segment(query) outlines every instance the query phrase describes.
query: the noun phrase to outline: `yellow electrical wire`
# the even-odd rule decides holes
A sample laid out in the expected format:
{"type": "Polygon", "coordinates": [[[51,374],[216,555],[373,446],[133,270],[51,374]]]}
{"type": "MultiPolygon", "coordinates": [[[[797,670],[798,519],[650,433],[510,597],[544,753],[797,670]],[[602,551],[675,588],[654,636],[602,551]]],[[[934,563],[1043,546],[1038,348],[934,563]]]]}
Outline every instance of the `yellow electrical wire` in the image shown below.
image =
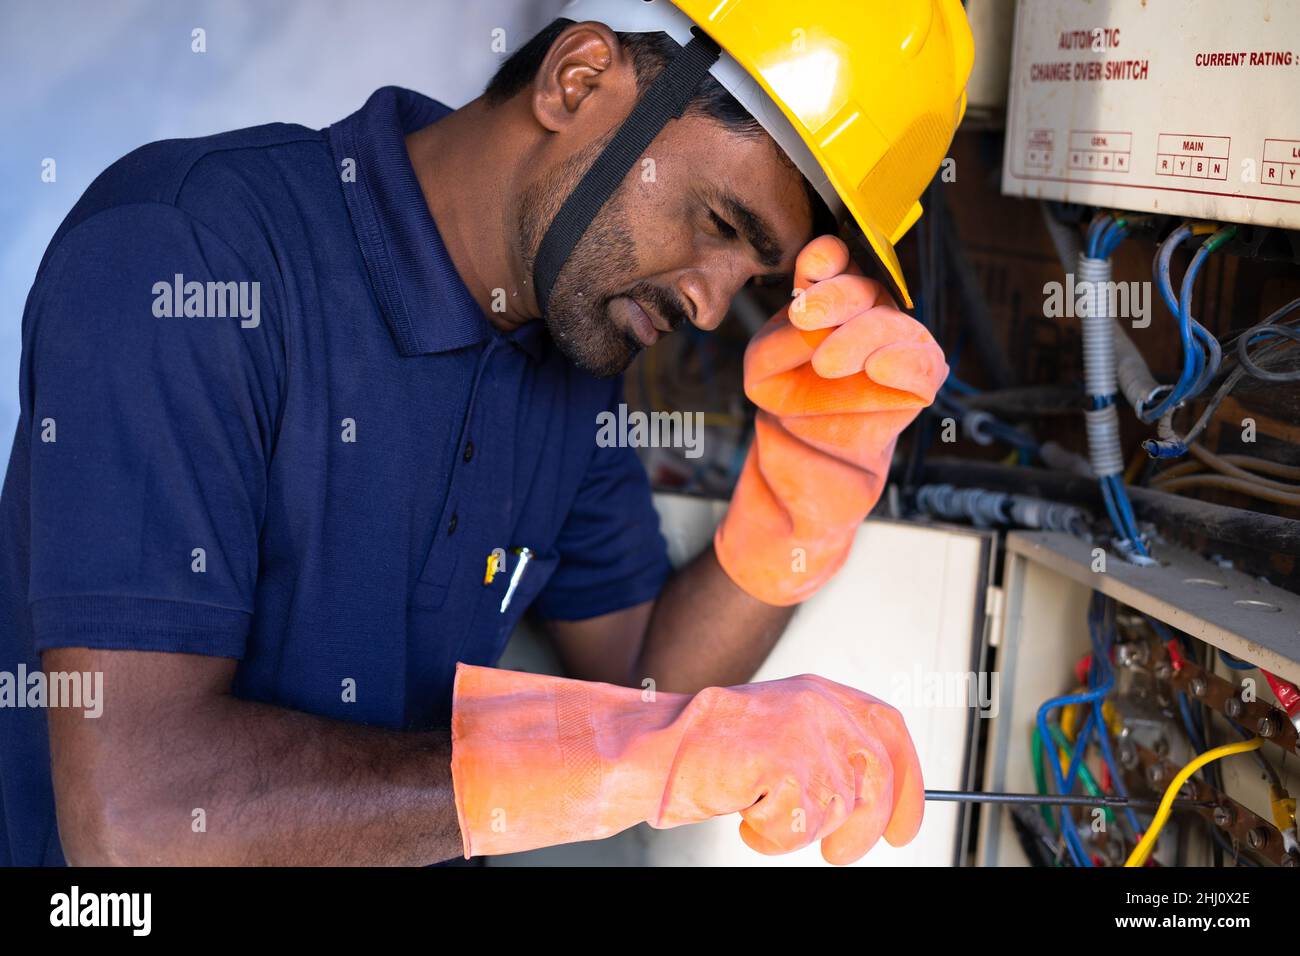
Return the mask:
{"type": "Polygon", "coordinates": [[[1300,484],[1261,477],[1234,464],[1227,459],[1212,452],[1198,444],[1192,444],[1188,449],[1194,457],[1210,468],[1224,475],[1253,482],[1286,493],[1300,493],[1300,484]]]}
{"type": "Polygon", "coordinates": [[[1273,783],[1269,790],[1270,804],[1275,826],[1283,832],[1296,827],[1295,815],[1296,811],[1296,800],[1290,797],[1286,791],[1273,783]]]}
{"type": "Polygon", "coordinates": [[[1216,455],[1196,443],[1188,447],[1195,460],[1186,461],[1165,469],[1151,480],[1150,488],[1174,493],[1181,489],[1199,487],[1217,487],[1293,507],[1300,507],[1300,484],[1266,478],[1254,472],[1260,471],[1291,479],[1300,475],[1300,470],[1241,455],[1216,455]],[[1208,473],[1199,471],[1202,465],[1212,470],[1208,473]]]}
{"type": "Polygon", "coordinates": [[[1260,483],[1219,474],[1194,474],[1152,484],[1152,489],[1169,492],[1177,492],[1187,488],[1210,487],[1232,491],[1260,499],[1292,507],[1300,507],[1300,493],[1290,493],[1277,490],[1260,483]]]}
{"type": "Polygon", "coordinates": [[[1061,730],[1072,744],[1075,740],[1079,722],[1078,720],[1080,705],[1076,704],[1066,705],[1062,710],[1060,721],[1061,730]]]}
{"type": "Polygon", "coordinates": [[[1109,699],[1103,701],[1103,717],[1113,736],[1119,737],[1123,728],[1121,716],[1109,699]]]}
{"type": "Polygon", "coordinates": [[[1139,447],[1138,451],[1134,455],[1130,461],[1123,475],[1123,483],[1126,485],[1132,485],[1136,484],[1144,466],[1149,457],[1145,451],[1139,447]]]}
{"type": "Polygon", "coordinates": [[[1193,774],[1202,767],[1218,759],[1259,749],[1263,743],[1263,738],[1257,736],[1251,740],[1217,747],[1198,756],[1179,771],[1166,789],[1151,824],[1126,861],[1124,867],[1139,867],[1145,864],[1153,849],[1161,830],[1171,814],[1173,803],[1182,787],[1193,774]]]}
{"type": "Polygon", "coordinates": [[[1248,455],[1236,454],[1225,454],[1217,456],[1225,462],[1229,462],[1250,470],[1285,478],[1300,481],[1300,466],[1291,466],[1248,455]]]}
{"type": "Polygon", "coordinates": [[[1192,459],[1183,461],[1162,470],[1151,478],[1150,483],[1153,488],[1160,483],[1193,473],[1203,472],[1207,469],[1200,461],[1192,459]]]}

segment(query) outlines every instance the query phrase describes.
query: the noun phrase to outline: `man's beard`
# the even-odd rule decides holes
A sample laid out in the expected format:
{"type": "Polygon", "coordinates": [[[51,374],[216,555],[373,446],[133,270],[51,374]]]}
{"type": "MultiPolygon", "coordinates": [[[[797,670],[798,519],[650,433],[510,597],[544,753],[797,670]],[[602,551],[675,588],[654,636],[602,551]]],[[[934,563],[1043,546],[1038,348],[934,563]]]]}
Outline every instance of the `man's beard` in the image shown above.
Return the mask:
{"type": "MultiPolygon", "coordinates": [[[[643,283],[629,287],[629,280],[638,270],[635,246],[626,222],[626,181],[620,185],[582,236],[555,280],[544,319],[552,340],[572,363],[595,376],[611,377],[625,370],[642,346],[639,340],[613,323],[608,306],[611,300],[640,289],[652,303],[662,304],[664,293],[643,283]]],[[[546,230],[563,203],[602,148],[598,143],[588,156],[575,157],[525,192],[520,203],[517,223],[526,272],[532,278],[535,257],[546,230]]],[[[674,302],[670,321],[683,315],[674,302]]]]}

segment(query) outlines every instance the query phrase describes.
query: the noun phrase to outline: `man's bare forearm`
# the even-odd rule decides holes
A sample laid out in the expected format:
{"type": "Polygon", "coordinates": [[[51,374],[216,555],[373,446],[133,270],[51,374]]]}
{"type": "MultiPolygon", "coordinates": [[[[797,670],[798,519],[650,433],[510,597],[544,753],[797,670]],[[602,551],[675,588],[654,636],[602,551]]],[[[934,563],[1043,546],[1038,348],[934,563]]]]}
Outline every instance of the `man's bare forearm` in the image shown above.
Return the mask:
{"type": "Polygon", "coordinates": [[[220,694],[179,693],[148,701],[113,693],[123,675],[111,663],[105,674],[103,716],[92,720],[73,710],[50,709],[52,753],[60,832],[70,863],[265,865],[430,864],[462,854],[450,772],[450,740],[448,732],[399,732],[338,721],[220,694]]]}
{"type": "Polygon", "coordinates": [[[746,594],[726,575],[711,546],[671,577],[655,603],[634,674],[653,679],[657,690],[692,693],[709,686],[728,686],[748,682],[771,651],[790,620],[795,608],[768,605],[746,594]]]}

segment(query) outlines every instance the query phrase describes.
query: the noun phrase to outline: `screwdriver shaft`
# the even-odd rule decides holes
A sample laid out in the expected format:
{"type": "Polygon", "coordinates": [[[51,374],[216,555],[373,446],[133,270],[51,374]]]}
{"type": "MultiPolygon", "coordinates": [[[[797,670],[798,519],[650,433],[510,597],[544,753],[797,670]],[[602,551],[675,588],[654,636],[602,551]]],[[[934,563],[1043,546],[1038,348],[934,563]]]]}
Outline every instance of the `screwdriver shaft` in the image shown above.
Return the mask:
{"type": "MultiPolygon", "coordinates": [[[[1156,801],[1144,800],[1106,795],[1097,796],[1040,794],[949,790],[925,790],[926,801],[1075,806],[1145,809],[1153,809],[1158,805],[1156,801]]],[[[1179,798],[1174,801],[1174,808],[1193,809],[1209,809],[1217,805],[1212,801],[1202,801],[1179,798]]]]}

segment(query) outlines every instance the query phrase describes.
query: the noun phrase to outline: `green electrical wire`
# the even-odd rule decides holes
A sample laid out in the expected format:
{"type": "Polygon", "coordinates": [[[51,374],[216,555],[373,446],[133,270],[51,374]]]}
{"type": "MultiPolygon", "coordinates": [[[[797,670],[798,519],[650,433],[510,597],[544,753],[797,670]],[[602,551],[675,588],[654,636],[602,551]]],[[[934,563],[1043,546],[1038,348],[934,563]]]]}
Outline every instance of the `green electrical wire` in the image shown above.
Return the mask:
{"type": "MultiPolygon", "coordinates": [[[[1036,789],[1037,793],[1046,796],[1048,792],[1041,737],[1035,725],[1032,738],[1031,750],[1036,789]]],[[[1050,831],[1055,832],[1059,836],[1060,831],[1055,818],[1049,805],[1040,805],[1039,810],[1050,831]]],[[[1058,854],[1054,862],[1054,867],[1062,867],[1063,863],[1058,854]]]]}
{"type": "MultiPolygon", "coordinates": [[[[1088,794],[1092,796],[1101,796],[1103,792],[1089,770],[1086,764],[1081,761],[1078,776],[1088,794]]],[[[1073,745],[1057,724],[1049,724],[1049,728],[1058,746],[1068,753],[1072,753],[1073,745]]],[[[1110,808],[1102,807],[1103,813],[1107,822],[1114,822],[1114,813],[1110,808]]],[[[1063,771],[1068,774],[1070,767],[1064,767],[1063,771]]]]}
{"type": "Polygon", "coordinates": [[[1215,232],[1206,243],[1206,248],[1207,252],[1214,252],[1237,234],[1237,226],[1231,225],[1222,228],[1215,232]]]}
{"type": "MultiPolygon", "coordinates": [[[[1036,726],[1033,731],[1031,750],[1036,789],[1037,793],[1041,795],[1048,794],[1041,736],[1036,726]]],[[[1049,805],[1042,805],[1039,811],[1049,827],[1055,830],[1059,829],[1049,805]]]]}

